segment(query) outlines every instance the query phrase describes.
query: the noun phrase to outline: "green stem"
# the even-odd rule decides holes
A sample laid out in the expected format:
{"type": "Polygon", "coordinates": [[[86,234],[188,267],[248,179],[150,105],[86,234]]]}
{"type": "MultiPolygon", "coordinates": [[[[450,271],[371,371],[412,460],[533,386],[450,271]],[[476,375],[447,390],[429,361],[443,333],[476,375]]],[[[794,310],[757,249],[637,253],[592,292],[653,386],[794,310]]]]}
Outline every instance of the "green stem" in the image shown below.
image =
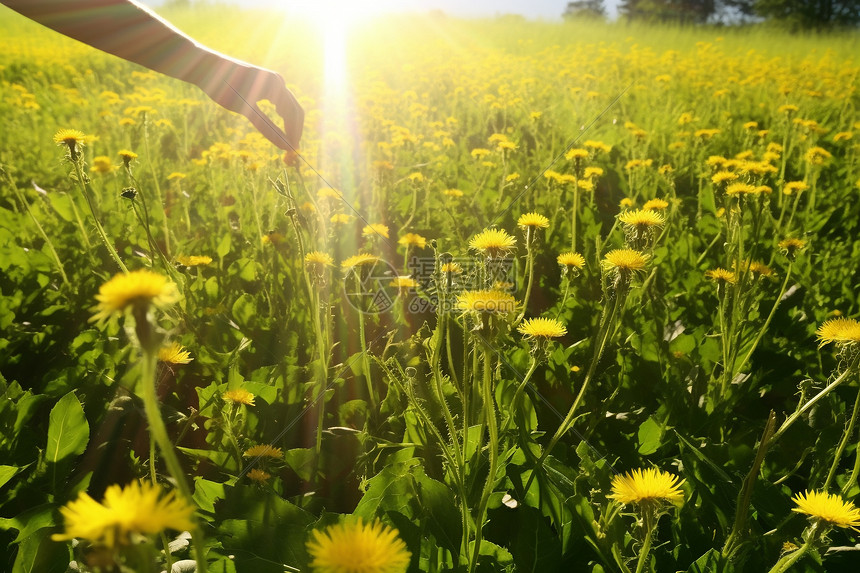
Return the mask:
{"type": "Polygon", "coordinates": [[[526,233],[527,262],[528,270],[528,279],[526,291],[524,297],[522,310],[513,325],[512,328],[516,327],[523,319],[526,313],[534,279],[534,254],[532,246],[534,232],[532,227],[528,227],[526,233]]]}
{"type": "Polygon", "coordinates": [[[578,181],[574,181],[574,199],[572,211],[571,251],[577,252],[576,248],[577,230],[577,219],[580,201],[578,181]]]}
{"type": "Polygon", "coordinates": [[[6,177],[10,186],[23,209],[27,212],[45,243],[48,247],[54,260],[62,279],[63,283],[66,287],[71,287],[70,283],[58,254],[52,242],[46,233],[31,209],[23,194],[15,184],[10,175],[1,168],[0,169],[6,177]]]}
{"type": "Polygon", "coordinates": [[[822,491],[827,491],[835,476],[837,468],[843,452],[846,446],[848,441],[853,433],[855,423],[860,411],[860,390],[858,393],[850,420],[841,440],[836,450],[832,464],[823,487],[822,491]]]}
{"type": "Polygon", "coordinates": [[[817,540],[819,536],[819,524],[815,522],[807,539],[802,546],[795,551],[784,556],[776,563],[769,573],[783,573],[788,570],[804,556],[817,540]]]}
{"type": "Polygon", "coordinates": [[[820,400],[828,394],[845,380],[849,374],[853,372],[856,364],[856,357],[853,363],[848,367],[832,382],[786,419],[771,439],[774,444],[788,429],[795,422],[810,409],[820,400]]]}
{"type": "MultiPolygon", "coordinates": [[[[145,414],[149,425],[150,435],[157,445],[164,459],[170,474],[176,483],[181,495],[189,506],[195,507],[191,489],[186,480],[184,471],[176,455],[160,412],[155,384],[156,378],[157,350],[145,340],[140,340],[143,351],[141,381],[145,414]]],[[[202,531],[195,518],[195,525],[192,537],[195,561],[197,562],[197,572],[206,573],[207,569],[202,531]]],[[[137,327],[139,333],[146,326],[140,325],[141,320],[146,321],[145,311],[136,313],[137,327]]]]}
{"type": "Polygon", "coordinates": [[[167,215],[164,210],[164,204],[163,195],[160,188],[159,179],[153,161],[153,156],[150,152],[148,136],[148,118],[144,115],[144,146],[147,158],[148,165],[153,178],[153,182],[160,209],[160,214],[162,218],[164,235],[164,254],[169,257],[170,249],[170,238],[167,215]]]}
{"type": "Polygon", "coordinates": [[[735,371],[740,372],[748,362],[761,340],[764,334],[768,328],[774,316],[780,302],[783,296],[786,291],[788,282],[791,274],[793,261],[790,261],[782,286],[771,310],[763,326],[759,332],[750,349],[741,362],[735,369],[735,371]]]}
{"type": "Polygon", "coordinates": [[[645,537],[642,548],[640,550],[635,573],[640,573],[643,571],[648,559],[650,552],[652,541],[654,525],[654,509],[647,507],[643,509],[644,514],[643,516],[645,532],[645,537]]]}
{"type": "Polygon", "coordinates": [[[520,384],[517,388],[511,401],[510,414],[501,432],[506,432],[518,409],[521,396],[536,368],[538,363],[537,358],[537,353],[533,352],[531,356],[531,360],[529,368],[520,384]]]}
{"type": "Polygon", "coordinates": [[[118,266],[123,273],[128,273],[128,270],[120,258],[117,252],[109,240],[102,226],[99,221],[93,204],[90,195],[91,190],[90,186],[86,181],[81,165],[83,160],[79,155],[77,159],[72,160],[77,180],[92,215],[95,226],[103,243],[118,266]]]}
{"type": "MultiPolygon", "coordinates": [[[[358,312],[360,341],[364,370],[364,374],[368,390],[368,395],[371,409],[376,409],[378,402],[371,377],[370,362],[366,340],[365,319],[364,312],[359,309],[358,312]]],[[[361,284],[359,275],[360,269],[355,269],[356,292],[360,292],[361,284]]]]}
{"type": "Polygon", "coordinates": [[[592,360],[583,382],[582,386],[567,414],[538,460],[534,471],[529,478],[523,491],[527,491],[539,469],[557,443],[573,424],[578,406],[582,400],[593,377],[611,332],[617,316],[623,308],[623,304],[627,296],[629,285],[620,285],[616,293],[615,300],[607,314],[608,307],[604,307],[604,314],[598,334],[592,360]]]}
{"type": "Polygon", "coordinates": [[[488,502],[494,486],[498,460],[498,433],[495,402],[493,397],[492,378],[492,362],[490,351],[485,341],[483,351],[484,368],[483,375],[483,409],[487,415],[487,423],[489,438],[488,450],[489,464],[487,479],[483,489],[476,517],[476,531],[475,544],[469,568],[470,573],[475,571],[482,541],[482,529],[488,502]]]}

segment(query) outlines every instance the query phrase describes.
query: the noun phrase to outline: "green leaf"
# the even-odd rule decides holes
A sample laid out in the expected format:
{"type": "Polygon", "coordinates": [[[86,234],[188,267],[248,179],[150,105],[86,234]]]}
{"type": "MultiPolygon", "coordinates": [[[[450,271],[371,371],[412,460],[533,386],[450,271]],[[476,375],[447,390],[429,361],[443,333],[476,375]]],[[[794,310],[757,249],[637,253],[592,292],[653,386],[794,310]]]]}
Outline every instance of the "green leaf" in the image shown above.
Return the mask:
{"type": "Polygon", "coordinates": [[[417,503],[427,516],[429,528],[439,544],[455,554],[459,553],[462,536],[462,525],[460,514],[450,488],[444,484],[427,476],[422,467],[416,467],[415,478],[418,486],[417,503]]]}
{"type": "Polygon", "coordinates": [[[0,489],[18,472],[18,467],[14,466],[10,466],[2,465],[0,468],[0,489]]]}
{"type": "Polygon", "coordinates": [[[412,476],[412,469],[421,462],[417,458],[406,462],[401,462],[388,465],[378,474],[368,481],[366,493],[359,502],[353,514],[360,516],[369,521],[375,519],[380,511],[397,511],[409,517],[414,517],[410,506],[410,502],[415,494],[415,488],[412,476]]]}
{"type": "Polygon", "coordinates": [[[261,493],[258,488],[240,486],[229,491],[224,501],[218,504],[217,516],[228,518],[218,526],[219,536],[225,548],[235,555],[236,570],[244,571],[283,573],[285,564],[306,571],[308,559],[305,548],[306,528],[315,521],[312,515],[273,493],[261,493]]]}
{"type": "Polygon", "coordinates": [[[512,520],[516,523],[516,529],[511,546],[511,552],[517,567],[517,571],[536,573],[551,573],[559,569],[561,558],[561,544],[558,538],[553,532],[538,509],[522,505],[515,510],[515,515],[512,520]]]}
{"type": "Polygon", "coordinates": [[[6,530],[10,529],[14,529],[18,531],[18,535],[13,542],[18,543],[27,538],[40,529],[47,527],[52,527],[56,525],[54,518],[54,512],[57,506],[49,503],[39,505],[28,510],[13,518],[0,518],[0,529],[6,530]]]}
{"type": "Polygon", "coordinates": [[[12,567],[12,573],[50,573],[66,571],[69,561],[69,554],[66,544],[58,543],[49,538],[53,528],[47,527],[34,532],[20,543],[15,561],[12,567]]]}
{"type": "Polygon", "coordinates": [[[313,476],[316,455],[313,449],[307,448],[295,448],[285,452],[285,461],[294,472],[304,481],[310,481],[313,476]]]}
{"type": "Polygon", "coordinates": [[[46,462],[56,464],[71,456],[78,456],[84,452],[89,438],[89,427],[82,406],[73,391],[65,395],[51,410],[46,451],[46,462]]]}
{"type": "Polygon", "coordinates": [[[200,509],[211,513],[215,513],[215,502],[225,497],[226,488],[225,484],[211,481],[199,477],[195,479],[195,487],[193,496],[193,500],[200,509]]]}
{"type": "MultiPolygon", "coordinates": [[[[479,556],[477,571],[491,573],[498,573],[502,571],[511,571],[513,564],[513,558],[508,550],[486,540],[482,540],[479,552],[479,556]]],[[[469,553],[473,552],[474,541],[470,543],[469,553]]]]}
{"type": "Polygon", "coordinates": [[[723,558],[719,550],[711,548],[703,555],[698,559],[687,569],[687,573],[698,573],[702,572],[715,573],[733,573],[734,569],[729,561],[723,558]]]}
{"type": "Polygon", "coordinates": [[[243,293],[235,302],[232,307],[232,315],[234,319],[240,327],[245,328],[252,326],[254,322],[257,311],[256,302],[253,296],[247,293],[243,293]]]}
{"type": "Polygon", "coordinates": [[[219,242],[216,248],[216,252],[219,258],[223,259],[229,252],[231,247],[231,237],[230,233],[225,233],[219,242]]]}
{"type": "Polygon", "coordinates": [[[639,447],[638,452],[643,455],[649,455],[657,451],[661,444],[661,440],[663,435],[664,429],[653,417],[650,417],[639,426],[638,433],[639,447]]]}

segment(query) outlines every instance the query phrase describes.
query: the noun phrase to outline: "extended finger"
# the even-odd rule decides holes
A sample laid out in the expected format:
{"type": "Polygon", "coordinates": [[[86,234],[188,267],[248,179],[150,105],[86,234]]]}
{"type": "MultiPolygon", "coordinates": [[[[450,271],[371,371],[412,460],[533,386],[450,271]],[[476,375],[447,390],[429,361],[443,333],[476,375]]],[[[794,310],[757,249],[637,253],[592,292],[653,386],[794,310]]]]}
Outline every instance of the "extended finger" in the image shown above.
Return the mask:
{"type": "Polygon", "coordinates": [[[291,149],[289,140],[285,132],[279,128],[267,117],[262,112],[256,104],[250,104],[250,110],[243,113],[252,123],[264,137],[281,149],[286,150],[291,149]]]}

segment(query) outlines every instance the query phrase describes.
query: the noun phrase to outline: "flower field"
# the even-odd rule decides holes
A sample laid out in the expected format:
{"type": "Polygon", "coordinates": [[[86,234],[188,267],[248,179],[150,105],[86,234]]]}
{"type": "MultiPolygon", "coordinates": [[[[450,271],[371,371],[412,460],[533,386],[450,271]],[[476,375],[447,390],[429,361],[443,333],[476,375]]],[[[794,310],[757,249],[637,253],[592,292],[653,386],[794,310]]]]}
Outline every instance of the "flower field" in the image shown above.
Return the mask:
{"type": "Polygon", "coordinates": [[[663,572],[856,571],[858,556],[860,449],[860,140],[858,36],[790,36],[753,29],[688,29],[591,22],[537,23],[510,17],[468,22],[443,16],[391,17],[356,29],[348,39],[285,26],[277,13],[210,7],[164,11],[171,21],[211,48],[281,72],[307,112],[300,154],[286,158],[242,117],[219,108],[199,90],[70,41],[0,7],[0,541],[3,571],[377,572],[663,572]]]}

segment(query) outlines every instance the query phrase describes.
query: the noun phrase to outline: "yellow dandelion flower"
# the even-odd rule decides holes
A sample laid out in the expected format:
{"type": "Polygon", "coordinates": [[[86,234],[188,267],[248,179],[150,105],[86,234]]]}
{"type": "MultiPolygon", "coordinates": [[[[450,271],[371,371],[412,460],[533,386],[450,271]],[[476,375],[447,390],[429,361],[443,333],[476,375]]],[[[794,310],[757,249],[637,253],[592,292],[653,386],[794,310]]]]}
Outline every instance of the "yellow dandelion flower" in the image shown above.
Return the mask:
{"type": "Polygon", "coordinates": [[[327,199],[338,200],[342,199],[342,194],[335,189],[329,187],[325,187],[320,189],[317,193],[318,198],[323,199],[327,199]]]}
{"type": "Polygon", "coordinates": [[[832,154],[823,148],[815,146],[809,149],[804,155],[804,159],[809,163],[816,166],[821,166],[827,163],[832,158],[832,154]]]}
{"type": "Polygon", "coordinates": [[[447,189],[442,192],[445,196],[453,198],[459,198],[463,196],[464,195],[463,191],[462,191],[458,189],[447,189]]]}
{"type": "Polygon", "coordinates": [[[427,243],[427,239],[419,234],[411,233],[405,233],[398,241],[399,244],[405,246],[412,246],[420,248],[425,248],[427,243]]]}
{"type": "Polygon", "coordinates": [[[95,544],[111,548],[135,543],[134,535],[155,535],[167,529],[181,531],[193,528],[192,518],[193,508],[173,492],[164,495],[161,486],[146,483],[133,482],[124,488],[114,484],[107,488],[101,504],[82,492],[76,500],[69,503],[60,510],[64,520],[64,532],[51,537],[56,541],[66,541],[78,538],[85,539],[95,544]]]}
{"type": "Polygon", "coordinates": [[[180,180],[186,178],[186,174],[185,174],[181,172],[171,172],[167,177],[168,180],[180,180]]]}
{"type": "Polygon", "coordinates": [[[611,146],[599,141],[588,140],[583,143],[584,147],[605,153],[609,153],[612,149],[611,146]]]}
{"type": "Polygon", "coordinates": [[[282,449],[266,444],[262,444],[253,446],[244,452],[243,456],[249,458],[266,457],[274,459],[283,459],[283,454],[282,449]]]}
{"type": "Polygon", "coordinates": [[[721,133],[721,129],[712,128],[708,129],[700,129],[695,131],[694,134],[695,137],[705,139],[709,139],[717,134],[721,133]]]}
{"type": "Polygon", "coordinates": [[[305,255],[304,260],[305,264],[317,270],[322,270],[324,267],[333,266],[334,260],[331,255],[320,251],[311,251],[305,255]]]}
{"type": "Polygon", "coordinates": [[[816,335],[819,340],[819,346],[823,346],[832,342],[838,345],[844,345],[849,344],[854,345],[860,343],[860,324],[857,320],[843,317],[828,320],[821,324],[817,330],[816,335]]]}
{"type": "Polygon", "coordinates": [[[481,148],[472,149],[470,153],[473,158],[478,159],[485,157],[491,153],[491,151],[487,149],[481,148]]]}
{"type": "Polygon", "coordinates": [[[257,468],[254,468],[247,472],[246,476],[251,480],[259,484],[266,484],[271,477],[269,473],[257,468]]]}
{"type": "Polygon", "coordinates": [[[739,177],[735,173],[728,171],[719,171],[712,176],[711,180],[715,185],[719,185],[727,182],[736,180],[739,177]]]}
{"type": "Polygon", "coordinates": [[[786,195],[792,195],[809,189],[809,185],[802,181],[793,181],[785,183],[782,192],[786,195]]]}
{"type": "Polygon", "coordinates": [[[619,221],[626,226],[640,230],[644,230],[654,227],[662,227],[665,223],[665,219],[662,214],[654,210],[636,209],[638,210],[628,210],[624,211],[617,216],[619,221]]]}
{"type": "Polygon", "coordinates": [[[838,142],[852,140],[854,135],[853,132],[837,132],[833,137],[833,142],[838,142]]]}
{"type": "Polygon", "coordinates": [[[527,213],[520,216],[517,223],[519,227],[523,229],[532,228],[537,228],[544,229],[549,227],[549,218],[535,212],[530,213],[527,213]]]}
{"type": "Polygon", "coordinates": [[[457,304],[457,308],[464,312],[469,312],[503,314],[513,312],[516,306],[516,301],[513,296],[505,292],[493,289],[495,290],[483,290],[465,291],[458,296],[457,304]]]}
{"type": "Polygon", "coordinates": [[[398,276],[391,280],[390,286],[395,287],[401,290],[405,290],[418,287],[419,283],[411,277],[407,276],[398,276]]]}
{"type": "Polygon", "coordinates": [[[90,171],[97,173],[108,173],[113,172],[114,168],[109,157],[105,156],[98,156],[93,158],[93,164],[90,171]]]}
{"type": "Polygon", "coordinates": [[[558,255],[557,260],[558,264],[564,267],[570,268],[581,269],[585,266],[585,259],[581,254],[574,252],[566,252],[558,255]]]}
{"type": "Polygon", "coordinates": [[[224,400],[233,404],[242,404],[250,406],[255,406],[255,395],[248,391],[240,388],[241,389],[234,389],[225,391],[222,395],[224,400]]]}
{"type": "Polygon", "coordinates": [[[336,225],[349,223],[353,219],[349,214],[335,214],[330,217],[330,222],[336,225]]]}
{"type": "Polygon", "coordinates": [[[784,251],[789,257],[793,257],[796,253],[798,251],[806,247],[806,241],[801,239],[793,238],[787,238],[782,240],[778,243],[778,247],[784,251]]]}
{"type": "Polygon", "coordinates": [[[519,179],[521,174],[517,173],[512,173],[508,175],[507,175],[505,179],[506,182],[509,183],[513,182],[519,179]]]}
{"type": "Polygon", "coordinates": [[[832,526],[857,530],[860,525],[860,510],[852,502],[843,500],[840,495],[806,490],[804,493],[797,493],[791,500],[798,506],[791,511],[808,515],[812,518],[820,520],[832,526]]]}
{"type": "Polygon", "coordinates": [[[748,195],[755,194],[756,187],[752,185],[746,183],[740,182],[736,182],[731,184],[727,186],[725,191],[727,195],[733,196],[736,195],[748,195]]]}
{"type": "Polygon", "coordinates": [[[589,157],[590,153],[587,149],[577,148],[573,148],[566,152],[565,159],[577,161],[585,159],[589,157]]]}
{"type": "Polygon", "coordinates": [[[463,270],[460,264],[456,262],[449,262],[441,265],[441,271],[445,273],[458,274],[462,274],[463,270]]]}
{"type": "Polygon", "coordinates": [[[373,237],[378,235],[383,237],[388,240],[389,236],[389,227],[383,224],[377,224],[370,224],[365,226],[362,230],[362,235],[365,237],[373,237]]]}
{"type": "Polygon", "coordinates": [[[679,488],[685,480],[678,481],[679,477],[652,467],[644,470],[640,469],[634,470],[623,476],[619,475],[612,479],[612,493],[608,497],[624,504],[635,503],[651,503],[667,501],[672,503],[683,502],[683,491],[679,488]]]}
{"type": "Polygon", "coordinates": [[[405,573],[411,560],[411,555],[405,544],[398,536],[398,531],[387,527],[378,521],[372,524],[365,524],[360,519],[356,522],[346,522],[327,527],[324,532],[317,530],[312,531],[312,539],[307,542],[307,550],[312,559],[310,566],[315,573],[405,573]]]}
{"type": "Polygon", "coordinates": [[[341,269],[348,270],[360,266],[374,264],[380,260],[379,257],[369,254],[362,253],[360,254],[351,256],[341,262],[341,269]]]}
{"type": "Polygon", "coordinates": [[[587,167],[584,171],[584,178],[596,178],[601,176],[604,174],[604,170],[599,167],[587,167]]]}
{"type": "Polygon", "coordinates": [[[168,346],[160,348],[158,352],[158,359],[164,363],[177,365],[180,364],[188,364],[193,360],[189,351],[185,349],[182,345],[174,341],[168,346]]]}
{"type": "Polygon", "coordinates": [[[780,114],[781,113],[788,115],[795,113],[799,111],[799,107],[795,105],[791,104],[786,104],[778,107],[777,110],[780,114]]]}
{"type": "Polygon", "coordinates": [[[469,247],[489,257],[498,257],[508,253],[514,249],[516,245],[516,238],[510,235],[505,231],[501,229],[486,229],[472,238],[469,242],[469,247]]]}
{"type": "Polygon", "coordinates": [[[132,151],[126,149],[122,149],[117,153],[126,165],[130,163],[133,159],[137,159],[138,155],[132,151]]]}
{"type": "Polygon", "coordinates": [[[211,263],[213,259],[208,256],[203,256],[191,255],[189,256],[181,256],[177,257],[177,262],[186,267],[203,266],[207,265],[211,263]]]}
{"type": "Polygon", "coordinates": [[[551,318],[535,318],[526,320],[516,329],[527,338],[531,339],[535,338],[548,340],[549,339],[564,336],[567,332],[566,328],[559,320],[551,318]]]}
{"type": "Polygon", "coordinates": [[[705,272],[706,277],[718,283],[725,282],[725,283],[734,284],[736,283],[736,276],[734,272],[721,268],[715,268],[705,272]]]}
{"type": "Polygon", "coordinates": [[[609,251],[605,256],[601,266],[608,270],[614,269],[620,272],[634,272],[644,270],[650,256],[637,250],[625,248],[609,251]]]}
{"type": "Polygon", "coordinates": [[[71,148],[77,146],[83,146],[91,140],[91,137],[78,130],[72,129],[59,129],[53,137],[53,141],[58,145],[66,145],[71,148]]]}
{"type": "Polygon", "coordinates": [[[751,121],[744,123],[742,127],[746,130],[750,131],[759,129],[758,128],[758,122],[754,121],[751,121]]]}
{"type": "Polygon", "coordinates": [[[619,205],[620,209],[627,209],[632,207],[636,204],[632,198],[625,197],[620,201],[619,205]]]}
{"type": "Polygon", "coordinates": [[[179,300],[180,296],[175,284],[162,275],[144,269],[125,273],[121,273],[116,275],[101,286],[96,297],[97,301],[96,312],[90,321],[102,321],[115,316],[121,316],[125,310],[131,307],[136,307],[152,305],[161,308],[166,308],[179,300]]]}
{"type": "Polygon", "coordinates": [[[646,201],[642,208],[643,211],[661,211],[667,209],[670,204],[666,201],[660,198],[650,199],[651,200],[646,201]]]}
{"type": "Polygon", "coordinates": [[[764,277],[773,277],[776,273],[767,265],[759,261],[752,261],[749,266],[749,270],[755,274],[764,277]]]}
{"type": "Polygon", "coordinates": [[[711,167],[718,168],[722,168],[725,164],[727,160],[726,158],[721,156],[714,155],[707,158],[706,164],[711,167]]]}

